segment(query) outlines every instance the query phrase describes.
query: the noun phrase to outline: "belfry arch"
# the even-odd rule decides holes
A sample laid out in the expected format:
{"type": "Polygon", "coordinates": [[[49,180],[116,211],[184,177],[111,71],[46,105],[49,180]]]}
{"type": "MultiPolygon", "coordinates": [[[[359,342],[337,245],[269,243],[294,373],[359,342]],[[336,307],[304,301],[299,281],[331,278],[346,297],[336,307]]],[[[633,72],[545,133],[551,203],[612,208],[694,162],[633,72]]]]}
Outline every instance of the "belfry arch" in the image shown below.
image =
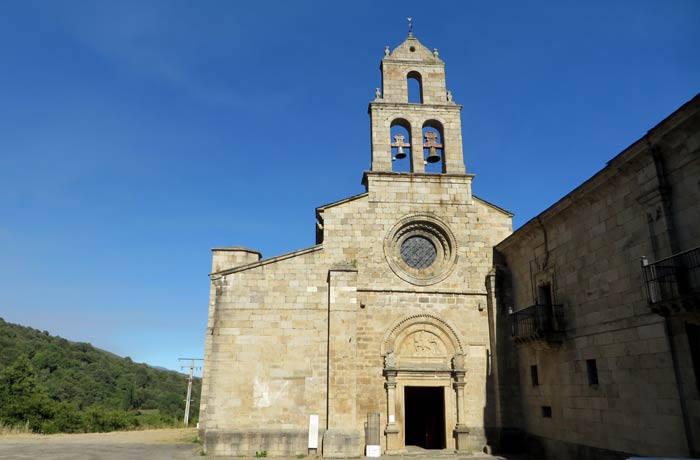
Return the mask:
{"type": "Polygon", "coordinates": [[[445,167],[445,145],[443,124],[439,121],[434,119],[429,119],[424,122],[422,126],[422,138],[425,140],[423,144],[426,168],[426,172],[441,173],[446,172],[445,167]]]}
{"type": "Polygon", "coordinates": [[[395,118],[390,125],[390,141],[392,165],[392,171],[399,172],[414,172],[412,153],[411,123],[404,118],[395,118]]]}
{"type": "Polygon", "coordinates": [[[422,313],[405,317],[388,329],[381,343],[381,353],[383,357],[387,407],[387,422],[385,431],[388,453],[404,452],[408,444],[426,448],[459,448],[460,443],[465,443],[468,432],[464,424],[465,355],[461,340],[448,322],[432,314],[422,313]],[[416,401],[430,397],[434,403],[416,408],[416,401]]]}
{"type": "Polygon", "coordinates": [[[414,104],[423,104],[423,82],[421,74],[414,70],[407,73],[407,102],[414,104]]]}

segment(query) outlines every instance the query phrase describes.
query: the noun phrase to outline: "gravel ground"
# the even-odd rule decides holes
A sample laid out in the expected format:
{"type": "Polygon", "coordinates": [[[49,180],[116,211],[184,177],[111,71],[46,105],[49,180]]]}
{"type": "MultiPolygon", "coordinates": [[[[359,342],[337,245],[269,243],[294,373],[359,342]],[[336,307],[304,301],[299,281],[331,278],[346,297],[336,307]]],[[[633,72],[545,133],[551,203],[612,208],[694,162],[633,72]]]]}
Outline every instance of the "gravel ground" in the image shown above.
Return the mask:
{"type": "MultiPolygon", "coordinates": [[[[206,458],[201,456],[202,446],[195,442],[197,430],[193,429],[173,429],[102,433],[41,435],[26,434],[12,435],[0,435],[0,460],[190,460],[206,458]]],[[[405,455],[381,458],[385,460],[506,460],[506,457],[482,455],[470,456],[439,451],[427,451],[417,448],[405,455]]],[[[508,456],[509,460],[525,460],[521,457],[508,456]]],[[[317,460],[313,456],[305,460],[317,460]]],[[[241,457],[235,460],[245,460],[241,457]]]]}
{"type": "Polygon", "coordinates": [[[167,429],[124,432],[77,434],[37,435],[24,434],[0,436],[0,459],[5,460],[187,460],[200,459],[201,446],[193,442],[196,436],[196,429],[167,429]]]}

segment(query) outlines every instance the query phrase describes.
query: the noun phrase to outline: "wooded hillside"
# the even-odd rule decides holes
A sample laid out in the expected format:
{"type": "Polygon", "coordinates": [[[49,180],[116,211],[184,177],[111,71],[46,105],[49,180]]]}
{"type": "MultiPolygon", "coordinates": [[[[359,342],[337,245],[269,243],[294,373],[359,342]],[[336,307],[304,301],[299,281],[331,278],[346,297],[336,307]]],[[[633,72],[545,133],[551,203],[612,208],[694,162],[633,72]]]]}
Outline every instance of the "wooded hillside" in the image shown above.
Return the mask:
{"type": "MultiPolygon", "coordinates": [[[[174,426],[182,422],[188,381],[185,375],[172,371],[157,369],[144,364],[133,363],[129,358],[122,358],[84,343],[73,342],[38,330],[6,322],[0,317],[0,425],[25,426],[36,432],[81,432],[136,428],[140,426],[174,426]]],[[[196,379],[193,386],[193,399],[190,421],[197,423],[201,379],[196,379]]]]}

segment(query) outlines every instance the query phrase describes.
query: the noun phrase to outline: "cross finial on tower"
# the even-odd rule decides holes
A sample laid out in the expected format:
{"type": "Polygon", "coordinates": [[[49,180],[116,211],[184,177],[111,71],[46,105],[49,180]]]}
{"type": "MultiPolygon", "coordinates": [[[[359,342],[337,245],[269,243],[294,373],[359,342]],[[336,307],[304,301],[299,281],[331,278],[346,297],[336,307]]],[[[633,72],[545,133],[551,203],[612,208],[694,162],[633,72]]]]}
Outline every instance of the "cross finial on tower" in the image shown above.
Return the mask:
{"type": "Polygon", "coordinates": [[[413,34],[412,33],[413,26],[412,21],[412,17],[407,17],[408,25],[408,36],[411,37],[412,37],[413,34]]]}

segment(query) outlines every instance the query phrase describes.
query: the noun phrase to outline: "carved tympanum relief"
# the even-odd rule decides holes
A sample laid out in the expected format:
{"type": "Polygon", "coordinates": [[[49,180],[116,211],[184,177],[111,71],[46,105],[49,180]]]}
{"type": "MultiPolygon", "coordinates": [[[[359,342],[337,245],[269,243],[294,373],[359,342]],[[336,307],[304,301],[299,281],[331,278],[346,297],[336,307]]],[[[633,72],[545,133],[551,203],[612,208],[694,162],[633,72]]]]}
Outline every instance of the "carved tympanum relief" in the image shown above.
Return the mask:
{"type": "Polygon", "coordinates": [[[406,357],[438,357],[446,355],[446,349],[445,345],[439,337],[432,333],[424,330],[420,330],[406,337],[402,343],[400,350],[400,355],[406,357]]]}

